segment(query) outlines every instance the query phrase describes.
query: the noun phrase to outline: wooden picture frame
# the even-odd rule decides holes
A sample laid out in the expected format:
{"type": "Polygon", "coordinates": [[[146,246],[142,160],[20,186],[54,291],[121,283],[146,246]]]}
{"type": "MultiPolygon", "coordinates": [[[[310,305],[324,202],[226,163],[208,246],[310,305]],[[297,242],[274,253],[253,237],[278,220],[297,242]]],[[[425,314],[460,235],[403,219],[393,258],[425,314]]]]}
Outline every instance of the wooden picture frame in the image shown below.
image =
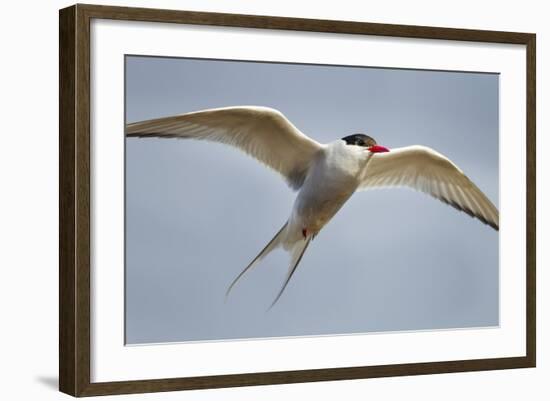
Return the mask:
{"type": "Polygon", "coordinates": [[[59,391],[75,396],[87,396],[243,386],[412,375],[534,367],[536,359],[535,276],[536,235],[535,122],[536,118],[535,93],[535,60],[536,34],[382,24],[355,22],[166,10],[86,5],[79,4],[60,10],[59,18],[60,95],[59,112],[60,135],[59,206],[60,225],[59,304],[59,391]],[[90,376],[91,357],[90,310],[90,198],[90,23],[92,19],[101,19],[282,30],[382,36],[525,45],[526,49],[526,183],[526,258],[525,262],[526,294],[525,356],[371,366],[360,366],[288,371],[262,372],[224,375],[107,382],[92,382],[90,376]]]}

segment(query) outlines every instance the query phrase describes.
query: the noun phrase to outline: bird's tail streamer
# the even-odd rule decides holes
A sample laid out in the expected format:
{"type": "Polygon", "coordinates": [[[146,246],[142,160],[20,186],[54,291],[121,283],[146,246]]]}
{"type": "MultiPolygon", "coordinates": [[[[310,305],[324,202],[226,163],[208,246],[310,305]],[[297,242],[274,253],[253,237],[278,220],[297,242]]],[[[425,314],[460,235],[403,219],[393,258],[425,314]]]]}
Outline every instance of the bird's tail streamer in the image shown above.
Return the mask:
{"type": "Polygon", "coordinates": [[[272,251],[281,245],[286,236],[286,229],[288,223],[285,223],[275,236],[271,240],[263,249],[250,263],[233,281],[228,288],[226,292],[226,300],[235,285],[241,278],[245,273],[254,267],[266,256],[272,251]]]}
{"type": "Polygon", "coordinates": [[[283,293],[287,285],[295,271],[313,237],[310,235],[291,244],[285,243],[287,236],[286,230],[288,223],[285,223],[279,231],[257,256],[253,259],[247,267],[239,273],[229,286],[226,292],[226,299],[236,284],[243,276],[246,272],[257,266],[262,259],[278,247],[282,245],[290,252],[291,258],[288,271],[284,282],[276,297],[269,307],[270,310],[277,302],[283,293]]]}
{"type": "Polygon", "coordinates": [[[287,285],[295,271],[303,256],[308,246],[312,239],[312,236],[307,236],[306,238],[295,243],[291,251],[291,260],[287,274],[284,282],[281,288],[276,297],[271,304],[269,308],[270,309],[275,305],[283,293],[287,285]]]}

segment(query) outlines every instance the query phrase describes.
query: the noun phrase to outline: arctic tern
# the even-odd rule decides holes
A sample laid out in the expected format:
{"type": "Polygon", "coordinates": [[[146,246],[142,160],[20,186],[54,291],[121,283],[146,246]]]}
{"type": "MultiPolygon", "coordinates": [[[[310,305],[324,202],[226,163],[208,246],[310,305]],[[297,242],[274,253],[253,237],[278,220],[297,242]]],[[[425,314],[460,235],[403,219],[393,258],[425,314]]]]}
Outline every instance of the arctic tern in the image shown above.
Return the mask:
{"type": "Polygon", "coordinates": [[[471,180],[449,159],[432,149],[419,145],[390,149],[378,144],[372,137],[361,133],[350,135],[327,144],[321,144],[301,132],[280,112],[271,108],[255,106],[239,106],[203,110],[190,113],[126,124],[126,137],[186,138],[212,141],[234,146],[279,173],[293,190],[298,192],[288,219],[273,238],[228,287],[227,296],[242,276],[276,248],[281,247],[290,253],[290,265],[284,282],[271,306],[279,300],[311,241],[356,191],[384,187],[408,187],[428,194],[498,230],[499,226],[499,212],[493,204],[471,180]]]}

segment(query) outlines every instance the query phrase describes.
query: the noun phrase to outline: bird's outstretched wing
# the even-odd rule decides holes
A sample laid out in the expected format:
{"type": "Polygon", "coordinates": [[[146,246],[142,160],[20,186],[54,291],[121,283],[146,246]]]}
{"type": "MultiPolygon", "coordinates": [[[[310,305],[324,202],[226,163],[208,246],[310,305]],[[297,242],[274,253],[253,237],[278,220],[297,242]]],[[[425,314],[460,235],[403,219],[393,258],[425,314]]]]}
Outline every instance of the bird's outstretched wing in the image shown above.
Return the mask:
{"type": "Polygon", "coordinates": [[[249,106],[239,106],[204,110],[195,112],[127,124],[126,129],[126,137],[188,138],[218,142],[236,147],[278,172],[284,177],[290,187],[294,189],[300,188],[305,178],[310,164],[316,153],[321,149],[321,145],[301,132],[281,113],[277,110],[265,107],[249,106]]]}
{"type": "Polygon", "coordinates": [[[499,212],[493,204],[473,182],[452,162],[444,156],[430,148],[419,146],[406,147],[393,149],[386,153],[377,153],[372,156],[361,178],[360,189],[365,190],[380,187],[409,187],[426,193],[460,210],[465,212],[497,230],[499,229],[499,212]]]}

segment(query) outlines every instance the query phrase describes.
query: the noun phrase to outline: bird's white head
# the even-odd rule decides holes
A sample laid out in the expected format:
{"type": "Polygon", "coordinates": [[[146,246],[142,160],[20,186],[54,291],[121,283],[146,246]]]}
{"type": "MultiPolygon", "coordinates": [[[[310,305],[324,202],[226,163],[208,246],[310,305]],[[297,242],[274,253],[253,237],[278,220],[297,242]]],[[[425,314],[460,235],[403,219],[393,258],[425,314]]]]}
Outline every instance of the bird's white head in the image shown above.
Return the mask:
{"type": "Polygon", "coordinates": [[[351,146],[358,146],[363,147],[367,150],[372,153],[376,153],[389,152],[389,149],[376,143],[375,139],[367,135],[363,134],[352,134],[354,135],[347,136],[341,139],[348,145],[351,146]]]}

